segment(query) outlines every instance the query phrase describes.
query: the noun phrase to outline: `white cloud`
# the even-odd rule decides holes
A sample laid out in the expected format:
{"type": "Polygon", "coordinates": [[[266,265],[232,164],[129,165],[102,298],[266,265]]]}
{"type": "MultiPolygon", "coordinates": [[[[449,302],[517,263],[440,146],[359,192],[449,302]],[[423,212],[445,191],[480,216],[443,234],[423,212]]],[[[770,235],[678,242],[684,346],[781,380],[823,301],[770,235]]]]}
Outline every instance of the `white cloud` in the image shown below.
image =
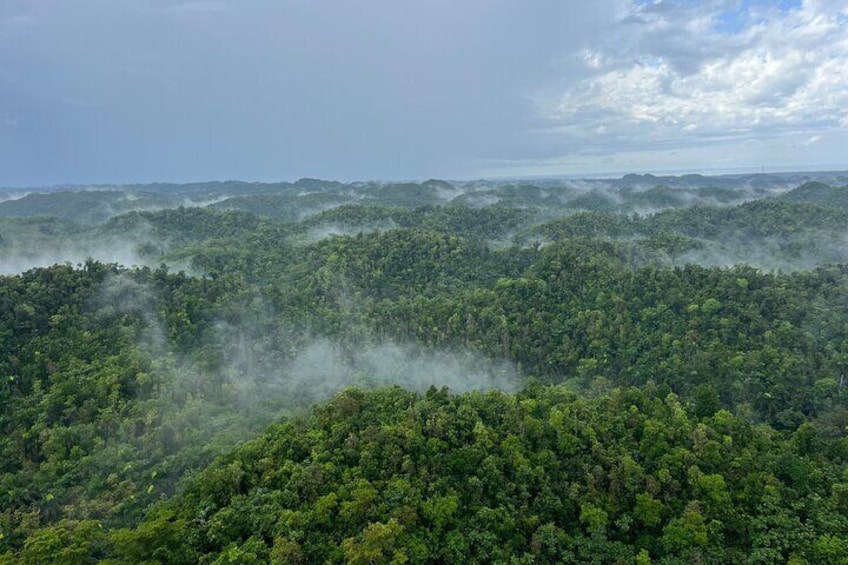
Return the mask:
{"type": "Polygon", "coordinates": [[[780,10],[772,6],[751,7],[748,12],[730,12],[732,26],[724,25],[733,2],[716,0],[699,3],[662,1],[641,5],[633,4],[614,37],[575,55],[584,66],[585,74],[556,99],[548,99],[542,110],[551,127],[543,131],[552,138],[571,143],[571,153],[591,151],[591,143],[599,153],[712,143],[720,143],[802,131],[810,146],[821,137],[808,133],[813,130],[830,130],[848,127],[848,0],[806,1],[796,8],[780,10]]]}
{"type": "Polygon", "coordinates": [[[806,139],[802,141],[801,140],[801,145],[808,146],[812,145],[816,143],[821,140],[821,136],[819,135],[813,135],[806,139]]]}

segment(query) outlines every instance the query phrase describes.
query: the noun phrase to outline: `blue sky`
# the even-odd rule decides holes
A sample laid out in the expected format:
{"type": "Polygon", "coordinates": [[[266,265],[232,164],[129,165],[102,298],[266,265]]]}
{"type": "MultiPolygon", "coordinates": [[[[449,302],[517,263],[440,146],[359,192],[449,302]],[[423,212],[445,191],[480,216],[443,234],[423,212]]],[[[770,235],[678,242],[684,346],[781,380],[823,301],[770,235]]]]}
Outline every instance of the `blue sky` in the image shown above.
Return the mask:
{"type": "Polygon", "coordinates": [[[615,172],[821,169],[848,168],[844,148],[848,143],[848,0],[775,1],[727,0],[690,1],[434,0],[195,0],[1,0],[0,5],[0,186],[225,179],[286,180],[307,176],[345,180],[504,177],[539,175],[588,175],[615,172]]]}

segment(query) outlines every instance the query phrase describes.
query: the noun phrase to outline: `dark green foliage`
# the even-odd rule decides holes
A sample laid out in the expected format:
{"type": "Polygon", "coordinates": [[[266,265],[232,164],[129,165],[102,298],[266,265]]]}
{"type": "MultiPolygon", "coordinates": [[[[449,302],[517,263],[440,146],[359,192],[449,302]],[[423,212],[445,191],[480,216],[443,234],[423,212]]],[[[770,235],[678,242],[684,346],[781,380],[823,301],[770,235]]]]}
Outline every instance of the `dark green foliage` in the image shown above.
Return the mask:
{"type": "MultiPolygon", "coordinates": [[[[148,186],[156,197],[228,198],[215,207],[133,211],[92,227],[53,218],[17,218],[0,221],[0,260],[44,246],[125,239],[149,262],[181,265],[128,268],[92,260],[25,271],[0,280],[0,563],[474,563],[842,563],[848,556],[848,453],[845,378],[848,362],[848,266],[823,262],[844,258],[845,210],[827,202],[842,190],[812,183],[772,199],[757,175],[743,179],[755,188],[738,188],[739,179],[637,176],[576,188],[554,180],[532,184],[334,183],[312,179],[269,185],[230,182],[148,186]],[[315,344],[333,344],[318,353],[351,357],[374,344],[415,344],[418,355],[457,353],[514,364],[528,386],[516,395],[482,392],[456,396],[434,387],[425,395],[394,388],[368,392],[349,390],[299,418],[278,418],[321,394],[298,356],[315,344]],[[692,265],[701,256],[728,265],[761,250],[791,272],[692,265]],[[279,422],[256,437],[272,418],[279,422]]],[[[371,383],[366,373],[346,382],[371,383]]]]}
{"type": "Polygon", "coordinates": [[[848,220],[848,216],[845,212],[805,203],[790,203],[775,199],[763,199],[728,208],[693,208],[663,212],[645,220],[651,231],[675,231],[691,237],[714,238],[730,233],[739,237],[753,238],[771,236],[787,236],[810,230],[828,230],[841,229],[848,220]]]}
{"type": "Polygon", "coordinates": [[[376,184],[368,187],[365,191],[365,202],[376,203],[388,206],[398,206],[411,208],[438,204],[441,200],[440,193],[445,187],[437,181],[429,181],[421,184],[411,183],[398,183],[376,184]]]}
{"type": "Polygon", "coordinates": [[[431,207],[422,207],[411,209],[348,204],[318,214],[303,222],[304,226],[314,229],[323,227],[328,228],[335,228],[345,231],[362,231],[385,230],[396,228],[418,229],[462,236],[481,240],[504,239],[534,216],[529,211],[505,207],[471,208],[461,206],[431,207]]]}
{"type": "Polygon", "coordinates": [[[105,226],[106,230],[117,232],[151,227],[154,236],[169,239],[174,239],[180,242],[199,241],[216,238],[236,237],[255,231],[264,223],[257,215],[236,211],[218,212],[204,208],[188,207],[180,207],[156,212],[134,212],[111,219],[105,226]]]}
{"type": "Polygon", "coordinates": [[[368,296],[381,298],[405,295],[434,295],[492,283],[499,276],[494,254],[481,245],[470,242],[466,239],[429,232],[406,230],[393,230],[382,234],[378,233],[360,234],[354,237],[333,237],[320,242],[310,249],[306,259],[313,264],[316,274],[334,277],[333,284],[338,287],[347,285],[368,296]]]}
{"type": "Polygon", "coordinates": [[[241,210],[262,216],[282,220],[297,220],[326,210],[356,202],[375,205],[408,208],[436,205],[443,201],[441,194],[445,191],[452,191],[452,187],[442,181],[429,181],[420,184],[414,183],[365,183],[353,187],[339,183],[329,182],[312,179],[302,179],[288,189],[235,196],[213,204],[212,208],[241,210]]]}
{"type": "Polygon", "coordinates": [[[848,261],[848,256],[842,243],[848,218],[845,211],[838,208],[803,202],[790,202],[774,198],[765,198],[734,206],[698,206],[670,208],[648,216],[629,216],[608,212],[583,212],[542,223],[520,233],[517,241],[554,240],[582,237],[616,240],[635,249],[644,250],[643,264],[661,266],[698,262],[721,265],[746,263],[766,267],[770,270],[810,268],[823,263],[848,261]]]}
{"type": "Polygon", "coordinates": [[[83,191],[57,191],[46,193],[32,193],[18,199],[0,202],[0,217],[17,217],[50,216],[82,223],[95,223],[102,222],[115,215],[130,211],[164,207],[172,207],[179,204],[179,200],[168,196],[139,191],[107,190],[87,190],[83,191]]]}
{"type": "Polygon", "coordinates": [[[736,188],[711,186],[705,186],[696,190],[696,194],[700,197],[707,201],[711,201],[717,204],[730,204],[736,202],[740,202],[745,200],[747,196],[747,191],[736,188]]]}
{"type": "Polygon", "coordinates": [[[612,196],[604,191],[595,190],[581,194],[568,201],[568,208],[580,210],[584,210],[598,212],[605,212],[609,213],[614,212],[618,209],[618,201],[612,196]]]}
{"type": "Polygon", "coordinates": [[[799,202],[815,204],[822,206],[836,208],[842,210],[848,210],[848,187],[844,186],[833,186],[820,182],[812,181],[804,184],[780,196],[780,199],[792,202],[799,202]]]}
{"type": "Polygon", "coordinates": [[[642,207],[651,209],[662,208],[669,208],[682,207],[686,206],[691,197],[689,193],[682,190],[660,185],[644,191],[637,191],[625,189],[621,191],[621,196],[626,199],[629,205],[637,208],[642,207]]]}
{"type": "Polygon", "coordinates": [[[514,396],[495,392],[452,396],[435,388],[422,397],[394,388],[367,394],[350,389],[306,418],[279,424],[192,479],[182,495],[154,513],[135,530],[115,533],[124,545],[117,553],[128,563],[166,551],[196,562],[245,562],[274,560],[313,563],[463,562],[631,563],[641,554],[664,563],[716,562],[733,564],[755,554],[780,562],[796,558],[819,564],[844,557],[839,540],[848,534],[848,520],[830,491],[839,483],[844,462],[829,458],[827,443],[809,443],[801,454],[791,441],[724,411],[700,418],[688,414],[674,394],[663,395],[655,389],[619,389],[588,401],[560,388],[539,387],[514,396]],[[809,468],[815,460],[815,479],[785,471],[788,466],[809,468]],[[145,544],[131,543],[141,536],[145,544]]]}
{"type": "Polygon", "coordinates": [[[640,233],[638,222],[625,216],[603,212],[582,212],[567,217],[549,222],[536,227],[534,232],[546,239],[557,240],[579,237],[591,237],[616,238],[631,237],[640,233]]]}
{"type": "Polygon", "coordinates": [[[796,236],[812,230],[832,230],[841,229],[848,219],[844,212],[805,203],[791,203],[773,199],[763,199],[733,207],[697,207],[673,209],[642,218],[635,216],[631,218],[606,212],[587,212],[552,221],[535,228],[536,233],[546,238],[557,239],[572,237],[597,237],[620,238],[638,236],[648,236],[673,233],[689,237],[710,240],[721,240],[730,238],[755,240],[755,238],[796,236]]]}
{"type": "Polygon", "coordinates": [[[352,200],[349,196],[332,193],[314,192],[315,193],[274,194],[268,194],[237,196],[212,204],[210,208],[220,210],[236,210],[280,220],[297,220],[302,216],[328,208],[345,204],[352,200]]]}
{"type": "Polygon", "coordinates": [[[206,281],[168,273],[166,269],[128,271],[90,261],[77,270],[65,265],[29,271],[18,277],[0,277],[0,348],[7,353],[0,358],[0,506],[0,548],[19,545],[23,536],[64,517],[72,520],[107,519],[113,523],[132,522],[148,503],[172,491],[179,476],[187,469],[205,463],[218,448],[209,438],[211,429],[191,429],[188,419],[204,413],[206,419],[215,417],[215,406],[224,407],[226,398],[211,379],[199,387],[175,378],[176,367],[169,368],[169,352],[191,353],[202,348],[213,325],[212,310],[223,289],[206,281]],[[151,360],[151,352],[163,357],[151,360]]]}

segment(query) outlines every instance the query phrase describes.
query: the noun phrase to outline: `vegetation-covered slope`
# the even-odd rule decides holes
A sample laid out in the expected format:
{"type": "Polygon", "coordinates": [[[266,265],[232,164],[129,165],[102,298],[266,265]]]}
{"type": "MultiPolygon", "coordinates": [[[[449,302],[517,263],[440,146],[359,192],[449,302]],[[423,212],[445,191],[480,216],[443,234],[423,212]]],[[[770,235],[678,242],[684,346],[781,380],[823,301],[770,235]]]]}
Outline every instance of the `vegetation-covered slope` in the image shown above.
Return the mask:
{"type": "Polygon", "coordinates": [[[845,440],[825,441],[807,424],[786,438],[709,405],[697,404],[689,415],[677,397],[652,388],[620,390],[583,401],[561,388],[533,388],[517,396],[494,393],[452,396],[432,388],[424,397],[396,389],[369,394],[347,391],[306,418],[278,425],[193,478],[180,498],[157,508],[138,529],[113,533],[116,554],[129,563],[152,558],[175,563],[316,563],[320,562],[565,563],[690,563],[841,562],[848,549],[842,468],[847,454],[845,440]]]}
{"type": "Polygon", "coordinates": [[[479,563],[842,563],[848,551],[844,465],[848,450],[845,440],[825,440],[808,424],[786,437],[705,403],[696,402],[690,413],[675,395],[652,388],[629,388],[583,400],[562,388],[533,387],[516,396],[499,393],[453,395],[432,388],[424,397],[395,388],[367,394],[349,390],[306,417],[276,425],[191,479],[179,497],[154,507],[138,528],[106,531],[87,521],[64,520],[31,536],[20,554],[23,563],[79,563],[110,555],[109,563],[401,563],[406,562],[479,563]]]}
{"type": "Polygon", "coordinates": [[[233,197],[263,199],[289,195],[358,195],[355,202],[318,213],[295,206],[286,222],[240,210],[189,208],[131,212],[92,226],[49,218],[7,219],[0,223],[0,260],[15,265],[38,245],[60,251],[121,240],[146,267],[128,267],[92,260],[29,270],[0,280],[0,563],[479,562],[840,563],[848,559],[845,499],[848,343],[848,266],[844,263],[845,211],[820,201],[790,202],[790,192],[689,179],[666,179],[653,189],[634,176],[614,186],[588,188],[616,203],[608,212],[575,212],[582,188],[551,185],[345,184],[309,180],[258,189],[246,183],[203,184],[184,189],[208,196],[234,185],[233,197]],[[307,410],[349,386],[401,385],[368,393],[350,389],[326,404],[307,410]],[[638,205],[673,208],[643,215],[615,212],[638,205]],[[737,263],[744,261],[787,268],[787,273],[737,263]],[[506,388],[508,392],[450,393],[454,391],[506,388]],[[726,205],[701,207],[707,197],[726,205]]]}

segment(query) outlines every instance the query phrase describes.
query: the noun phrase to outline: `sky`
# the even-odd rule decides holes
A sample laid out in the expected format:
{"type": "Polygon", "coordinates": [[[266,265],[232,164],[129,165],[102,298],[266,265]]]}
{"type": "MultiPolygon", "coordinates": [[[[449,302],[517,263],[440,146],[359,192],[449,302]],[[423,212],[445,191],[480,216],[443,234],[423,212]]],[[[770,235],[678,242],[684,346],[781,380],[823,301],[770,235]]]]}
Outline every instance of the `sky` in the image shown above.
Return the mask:
{"type": "Polygon", "coordinates": [[[720,172],[848,169],[848,0],[592,0],[115,0],[0,0],[0,187],[231,179],[273,181],[312,177],[341,180],[453,179],[599,175],[630,172],[720,172]]]}

